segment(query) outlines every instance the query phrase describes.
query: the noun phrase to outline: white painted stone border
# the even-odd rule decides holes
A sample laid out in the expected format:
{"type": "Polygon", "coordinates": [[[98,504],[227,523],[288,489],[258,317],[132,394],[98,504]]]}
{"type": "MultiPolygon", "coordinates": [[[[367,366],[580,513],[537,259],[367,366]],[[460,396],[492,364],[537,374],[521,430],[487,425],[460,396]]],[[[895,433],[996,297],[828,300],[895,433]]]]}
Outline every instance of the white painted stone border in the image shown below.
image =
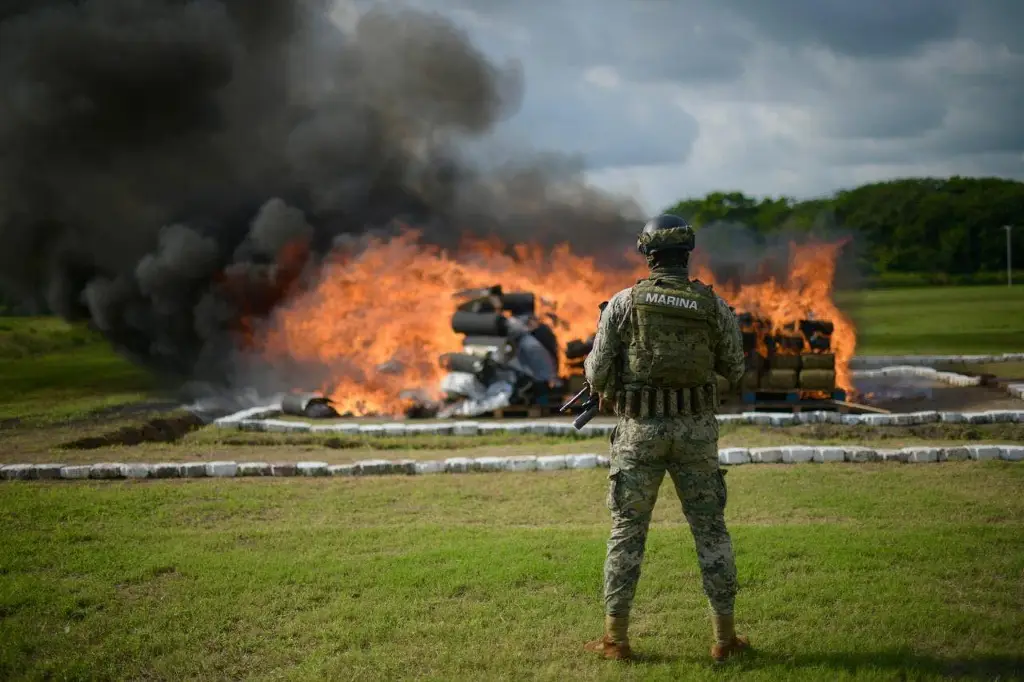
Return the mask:
{"type": "Polygon", "coordinates": [[[946,372],[937,370],[931,367],[915,365],[895,365],[876,369],[867,369],[855,370],[850,373],[854,379],[863,378],[890,377],[906,377],[925,378],[955,386],[976,386],[981,384],[981,377],[965,375],[953,372],[946,372]]]}
{"type": "MultiPolygon", "coordinates": [[[[365,460],[344,464],[331,464],[320,461],[272,463],[223,461],[187,463],[122,463],[112,462],[81,465],[66,465],[58,463],[5,465],[0,470],[0,480],[86,480],[196,478],[371,476],[378,475],[421,475],[447,473],[551,471],[558,470],[608,468],[609,457],[592,453],[563,455],[464,458],[456,457],[439,460],[365,460]]],[[[974,460],[1024,461],[1024,445],[972,444],[940,447],[930,446],[915,446],[896,449],[880,449],[858,446],[822,446],[794,445],[750,448],[736,447],[719,449],[719,464],[730,466],[754,463],[853,463],[878,462],[923,463],[974,460]]]]}
{"type": "MultiPolygon", "coordinates": [[[[891,376],[904,377],[911,376],[925,378],[959,387],[974,386],[980,385],[982,381],[981,377],[937,370],[932,367],[916,365],[897,365],[883,367],[879,369],[865,369],[855,370],[851,372],[854,379],[861,378],[887,377],[891,376]]],[[[1024,399],[1024,383],[1012,383],[1005,386],[1006,390],[1012,397],[1024,399]]]]}
{"type": "MultiPolygon", "coordinates": [[[[590,423],[578,432],[568,419],[564,421],[533,421],[511,422],[465,421],[442,423],[423,421],[366,424],[357,422],[325,423],[249,418],[230,421],[216,421],[214,426],[256,432],[344,434],[385,437],[411,435],[445,435],[468,436],[495,434],[533,434],[587,438],[609,436],[615,423],[590,423]]],[[[749,412],[717,415],[719,424],[737,424],[779,427],[813,424],[832,424],[852,426],[913,426],[936,423],[955,423],[984,424],[1005,423],[1024,424],[1024,409],[973,412],[925,411],[910,413],[872,414],[845,414],[822,411],[790,413],[749,412]]]]}
{"type": "Polygon", "coordinates": [[[872,369],[898,365],[934,366],[940,364],[985,364],[1024,361],[1024,353],[1004,353],[989,355],[917,355],[895,356],[856,356],[851,359],[849,366],[851,370],[862,369],[872,369]]]}

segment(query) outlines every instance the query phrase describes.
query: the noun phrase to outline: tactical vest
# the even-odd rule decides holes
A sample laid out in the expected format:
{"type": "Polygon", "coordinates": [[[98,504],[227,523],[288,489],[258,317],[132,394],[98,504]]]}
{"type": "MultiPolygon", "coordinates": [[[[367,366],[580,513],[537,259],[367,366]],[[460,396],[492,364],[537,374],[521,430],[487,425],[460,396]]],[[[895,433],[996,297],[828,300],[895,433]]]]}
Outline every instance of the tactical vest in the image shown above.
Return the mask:
{"type": "Polygon", "coordinates": [[[700,283],[677,276],[655,276],[640,281],[631,289],[632,309],[629,323],[631,330],[622,376],[622,390],[616,397],[616,413],[637,417],[660,416],[701,413],[718,408],[713,348],[717,334],[715,297],[710,288],[700,283]]]}

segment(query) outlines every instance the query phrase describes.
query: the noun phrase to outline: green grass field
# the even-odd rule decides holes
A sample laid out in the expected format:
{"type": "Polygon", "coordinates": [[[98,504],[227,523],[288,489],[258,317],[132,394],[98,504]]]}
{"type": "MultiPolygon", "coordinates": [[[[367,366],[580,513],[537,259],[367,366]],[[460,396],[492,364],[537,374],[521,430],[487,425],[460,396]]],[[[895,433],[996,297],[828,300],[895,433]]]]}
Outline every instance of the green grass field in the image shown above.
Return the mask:
{"type": "Polygon", "coordinates": [[[729,517],[741,579],[737,618],[758,651],[719,670],[709,664],[710,631],[691,538],[668,483],[657,508],[634,612],[633,643],[641,660],[627,665],[591,659],[580,647],[601,629],[601,569],[609,517],[603,506],[606,472],[592,471],[409,478],[218,480],[8,485],[0,496],[5,542],[0,554],[0,679],[489,680],[493,679],[754,680],[1011,680],[1024,675],[1024,466],[1000,462],[929,465],[742,466],[729,472],[729,517]]]}
{"type": "Polygon", "coordinates": [[[147,373],[114,354],[101,338],[78,325],[71,325],[54,318],[0,318],[0,422],[6,419],[49,422],[57,421],[122,404],[141,401],[150,396],[155,384],[147,373]]]}
{"type": "Polygon", "coordinates": [[[857,355],[929,354],[984,354],[1010,352],[1024,352],[1024,286],[977,286],[874,290],[842,294],[837,300],[851,315],[858,329],[857,355]]]}

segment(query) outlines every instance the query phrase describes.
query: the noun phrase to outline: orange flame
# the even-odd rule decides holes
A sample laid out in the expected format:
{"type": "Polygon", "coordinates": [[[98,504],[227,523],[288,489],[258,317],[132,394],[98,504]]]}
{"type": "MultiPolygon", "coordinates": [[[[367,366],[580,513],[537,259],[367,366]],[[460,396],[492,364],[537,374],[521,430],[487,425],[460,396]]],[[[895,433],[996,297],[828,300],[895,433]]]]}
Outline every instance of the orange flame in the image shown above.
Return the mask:
{"type": "MultiPolygon", "coordinates": [[[[452,294],[463,289],[500,284],[505,292],[526,291],[535,293],[538,317],[552,312],[560,321],[555,328],[562,350],[569,340],[591,337],[596,328],[599,304],[647,273],[646,265],[636,253],[625,254],[626,267],[616,270],[598,267],[594,259],[573,254],[567,244],[549,250],[533,245],[516,245],[511,254],[497,241],[468,239],[453,253],[418,242],[418,232],[410,230],[388,241],[374,240],[359,254],[334,253],[327,258],[316,286],[278,309],[255,343],[263,354],[322,365],[325,375],[320,390],[334,401],[338,413],[401,415],[410,404],[404,391],[418,391],[435,398],[444,372],[437,359],[444,353],[461,350],[461,337],[449,326],[456,305],[452,294]]],[[[776,326],[806,318],[808,313],[834,322],[833,347],[837,352],[838,384],[850,383],[846,365],[853,352],[854,326],[837,310],[830,297],[837,245],[795,248],[789,283],[768,282],[752,287],[719,290],[735,308],[769,316],[776,326]]],[[[696,267],[693,276],[712,284],[708,273],[696,267]]]]}
{"type": "MultiPolygon", "coordinates": [[[[836,356],[836,385],[848,391],[854,390],[848,365],[854,354],[856,343],[855,325],[836,305],[832,296],[832,290],[838,254],[846,241],[836,243],[790,244],[790,257],[786,281],[781,282],[772,277],[759,283],[740,286],[715,282],[710,272],[703,268],[694,268],[694,276],[706,283],[714,286],[717,293],[739,312],[748,312],[760,318],[771,321],[771,333],[785,333],[784,327],[808,319],[831,322],[834,328],[831,337],[830,351],[836,356]]],[[[803,352],[810,352],[805,339],[803,352]]]]}

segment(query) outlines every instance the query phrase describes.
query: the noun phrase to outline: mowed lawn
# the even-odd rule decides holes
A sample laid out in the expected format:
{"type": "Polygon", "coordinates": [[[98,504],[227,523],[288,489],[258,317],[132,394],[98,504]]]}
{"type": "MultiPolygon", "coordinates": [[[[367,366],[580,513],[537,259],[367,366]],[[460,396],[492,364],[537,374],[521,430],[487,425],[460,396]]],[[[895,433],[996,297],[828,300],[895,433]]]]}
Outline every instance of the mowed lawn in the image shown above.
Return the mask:
{"type": "Polygon", "coordinates": [[[876,290],[845,292],[838,297],[839,304],[849,312],[856,325],[858,335],[856,353],[862,355],[917,354],[982,354],[1024,351],[1024,285],[1011,287],[1002,286],[940,287],[876,290]]]}
{"type": "Polygon", "coordinates": [[[56,318],[26,318],[0,317],[0,422],[12,420],[52,422],[64,420],[119,405],[143,401],[149,398],[157,385],[150,375],[114,353],[103,339],[80,324],[73,325],[56,318]]]}
{"type": "Polygon", "coordinates": [[[936,465],[763,465],[730,469],[728,514],[742,582],[737,619],[758,650],[720,670],[709,663],[710,631],[692,541],[668,482],[661,492],[634,612],[633,644],[641,660],[626,665],[592,659],[580,647],[601,629],[601,568],[608,525],[604,471],[349,479],[267,479],[3,484],[0,503],[4,534],[0,557],[0,679],[299,680],[590,680],[855,680],[1022,679],[1024,669],[1024,465],[1002,462],[965,462],[936,465]]]}

